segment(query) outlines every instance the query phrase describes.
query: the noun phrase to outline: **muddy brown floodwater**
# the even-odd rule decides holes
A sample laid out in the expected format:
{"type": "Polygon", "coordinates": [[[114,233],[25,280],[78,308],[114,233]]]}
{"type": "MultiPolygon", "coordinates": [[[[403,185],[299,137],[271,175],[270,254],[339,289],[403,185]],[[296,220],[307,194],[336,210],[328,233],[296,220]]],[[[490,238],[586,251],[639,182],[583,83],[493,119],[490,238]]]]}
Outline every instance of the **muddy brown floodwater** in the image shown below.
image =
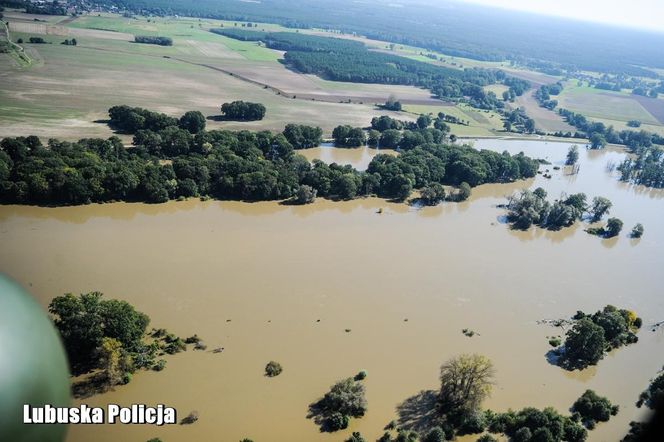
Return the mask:
{"type": "MultiPolygon", "coordinates": [[[[100,290],[110,297],[125,299],[150,315],[154,327],[165,327],[183,337],[196,333],[212,348],[224,346],[223,354],[189,351],[170,357],[164,372],[138,372],[130,384],[84,401],[89,404],[163,403],[178,408],[179,418],[196,409],[201,419],[193,425],[158,427],[133,425],[71,426],[68,441],[143,441],[156,436],[170,442],[198,440],[237,441],[246,436],[258,441],[341,441],[355,430],[374,441],[388,422],[398,417],[396,406],[420,391],[437,388],[439,364],[460,353],[475,352],[490,356],[497,370],[496,387],[484,406],[499,411],[509,408],[553,406],[563,412],[589,387],[621,406],[619,414],[590,433],[590,441],[617,441],[627,430],[629,421],[644,416],[633,404],[650,379],[664,363],[664,335],[649,330],[648,325],[664,319],[662,289],[664,193],[620,183],[605,167],[625,156],[620,150],[581,151],[580,174],[573,176],[552,169],[553,178],[477,187],[469,201],[420,209],[372,198],[347,202],[318,201],[305,207],[283,206],[273,202],[258,203],[185,201],[156,205],[122,203],[59,208],[0,206],[0,268],[34,293],[44,307],[54,295],[100,290]],[[619,238],[603,240],[585,233],[581,224],[558,232],[539,231],[513,232],[502,221],[504,196],[519,188],[543,186],[552,198],[565,191],[610,197],[614,204],[611,215],[623,218],[627,232],[638,221],[646,227],[642,240],[630,240],[624,231],[619,238]],[[570,373],[546,362],[547,337],[558,331],[536,323],[538,319],[568,317],[577,310],[594,311],[609,303],[636,311],[645,321],[637,343],[613,352],[595,367],[570,373]],[[324,434],[306,417],[308,404],[319,398],[333,382],[363,369],[367,370],[368,414],[342,433],[324,434]],[[285,371],[271,380],[262,374],[268,360],[280,361],[285,371]],[[479,333],[470,339],[460,332],[466,327],[479,333]]],[[[562,165],[569,144],[526,141],[480,140],[475,147],[521,151],[562,165]]]]}

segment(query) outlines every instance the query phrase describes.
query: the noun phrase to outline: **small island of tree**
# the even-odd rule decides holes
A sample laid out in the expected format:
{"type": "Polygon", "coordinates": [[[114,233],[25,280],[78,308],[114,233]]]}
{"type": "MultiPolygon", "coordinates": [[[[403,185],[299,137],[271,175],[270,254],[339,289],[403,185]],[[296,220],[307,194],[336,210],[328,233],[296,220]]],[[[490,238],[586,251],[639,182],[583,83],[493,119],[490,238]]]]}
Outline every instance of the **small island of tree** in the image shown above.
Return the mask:
{"type": "Polygon", "coordinates": [[[234,101],[230,103],[226,103],[222,104],[221,109],[224,118],[233,120],[244,121],[251,121],[262,120],[266,113],[266,109],[264,105],[259,103],[245,102],[240,100],[238,101],[234,101]]]}

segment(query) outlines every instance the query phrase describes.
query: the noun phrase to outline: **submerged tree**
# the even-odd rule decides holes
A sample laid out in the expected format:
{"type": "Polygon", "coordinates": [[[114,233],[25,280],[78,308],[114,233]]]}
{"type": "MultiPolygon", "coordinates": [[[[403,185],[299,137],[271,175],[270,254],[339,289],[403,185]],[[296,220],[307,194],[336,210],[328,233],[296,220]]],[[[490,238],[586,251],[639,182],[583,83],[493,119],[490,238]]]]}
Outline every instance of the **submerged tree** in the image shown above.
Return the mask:
{"type": "Polygon", "coordinates": [[[566,163],[565,164],[570,166],[575,165],[578,160],[579,156],[579,150],[577,145],[574,145],[569,148],[566,159],[566,163]]]}
{"type": "Polygon", "coordinates": [[[490,395],[492,389],[494,373],[493,364],[487,357],[475,354],[467,354],[451,359],[442,365],[440,371],[441,388],[439,393],[441,408],[444,413],[463,414],[468,414],[478,410],[483,400],[490,395]]]}

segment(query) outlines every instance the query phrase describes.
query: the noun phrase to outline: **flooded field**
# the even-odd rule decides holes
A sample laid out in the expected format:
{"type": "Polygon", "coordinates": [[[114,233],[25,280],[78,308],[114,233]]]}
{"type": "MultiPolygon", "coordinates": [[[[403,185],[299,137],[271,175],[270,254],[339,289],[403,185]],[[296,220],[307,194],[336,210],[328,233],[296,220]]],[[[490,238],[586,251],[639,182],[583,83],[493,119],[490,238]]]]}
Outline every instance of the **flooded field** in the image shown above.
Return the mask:
{"type": "MultiPolygon", "coordinates": [[[[579,175],[552,170],[563,163],[569,144],[526,141],[477,140],[475,147],[518,152],[550,160],[552,178],[477,187],[469,201],[419,209],[374,198],[345,202],[318,201],[302,208],[275,203],[201,202],[194,200],[155,205],[121,203],[60,208],[0,206],[0,269],[25,285],[45,307],[53,296],[66,292],[103,291],[109,297],[126,299],[152,318],[152,325],[186,336],[198,333],[211,348],[224,346],[223,354],[190,351],[170,357],[164,372],[138,372],[131,383],[85,401],[90,404],[162,403],[178,408],[179,418],[197,409],[201,420],[189,426],[75,426],[70,429],[68,441],[143,441],[155,436],[169,442],[197,440],[237,441],[245,437],[258,441],[342,441],[355,430],[374,441],[388,422],[399,417],[397,406],[420,391],[437,388],[439,364],[460,353],[475,352],[491,357],[497,370],[496,388],[484,407],[499,411],[526,406],[553,406],[564,412],[589,387],[621,406],[618,415],[589,433],[592,441],[618,441],[628,429],[628,422],[644,415],[632,404],[664,362],[664,333],[650,331],[648,325],[664,319],[661,270],[664,263],[664,193],[620,183],[606,168],[625,157],[621,150],[581,151],[579,175]],[[594,311],[608,304],[635,310],[644,320],[638,343],[613,352],[595,367],[570,373],[546,362],[547,337],[559,331],[536,323],[539,319],[569,317],[577,310],[594,311]],[[617,238],[605,240],[584,233],[582,223],[555,233],[537,229],[513,232],[501,221],[505,211],[497,207],[513,190],[543,186],[552,200],[564,192],[586,192],[590,197],[602,195],[614,201],[611,214],[625,221],[625,231],[617,238]],[[333,382],[363,369],[367,370],[368,413],[343,432],[325,435],[306,415],[308,405],[319,398],[333,382]],[[272,380],[262,375],[268,360],[280,361],[285,371],[272,380]],[[646,232],[641,240],[630,240],[626,234],[637,221],[643,223],[646,232]],[[464,327],[479,333],[470,339],[460,333],[464,327]]],[[[321,147],[320,157],[366,167],[365,153],[353,160],[335,159],[338,151],[321,147]]]]}

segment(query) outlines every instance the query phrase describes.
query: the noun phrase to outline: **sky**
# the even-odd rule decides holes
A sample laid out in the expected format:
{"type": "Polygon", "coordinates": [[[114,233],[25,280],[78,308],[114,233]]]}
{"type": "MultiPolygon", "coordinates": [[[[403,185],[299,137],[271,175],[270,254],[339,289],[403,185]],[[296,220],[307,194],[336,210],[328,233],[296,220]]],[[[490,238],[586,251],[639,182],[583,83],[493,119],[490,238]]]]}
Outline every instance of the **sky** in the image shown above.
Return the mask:
{"type": "Polygon", "coordinates": [[[664,32],[664,0],[631,0],[627,1],[613,0],[461,0],[466,2],[552,15],[576,19],[617,25],[645,30],[664,32]]]}

